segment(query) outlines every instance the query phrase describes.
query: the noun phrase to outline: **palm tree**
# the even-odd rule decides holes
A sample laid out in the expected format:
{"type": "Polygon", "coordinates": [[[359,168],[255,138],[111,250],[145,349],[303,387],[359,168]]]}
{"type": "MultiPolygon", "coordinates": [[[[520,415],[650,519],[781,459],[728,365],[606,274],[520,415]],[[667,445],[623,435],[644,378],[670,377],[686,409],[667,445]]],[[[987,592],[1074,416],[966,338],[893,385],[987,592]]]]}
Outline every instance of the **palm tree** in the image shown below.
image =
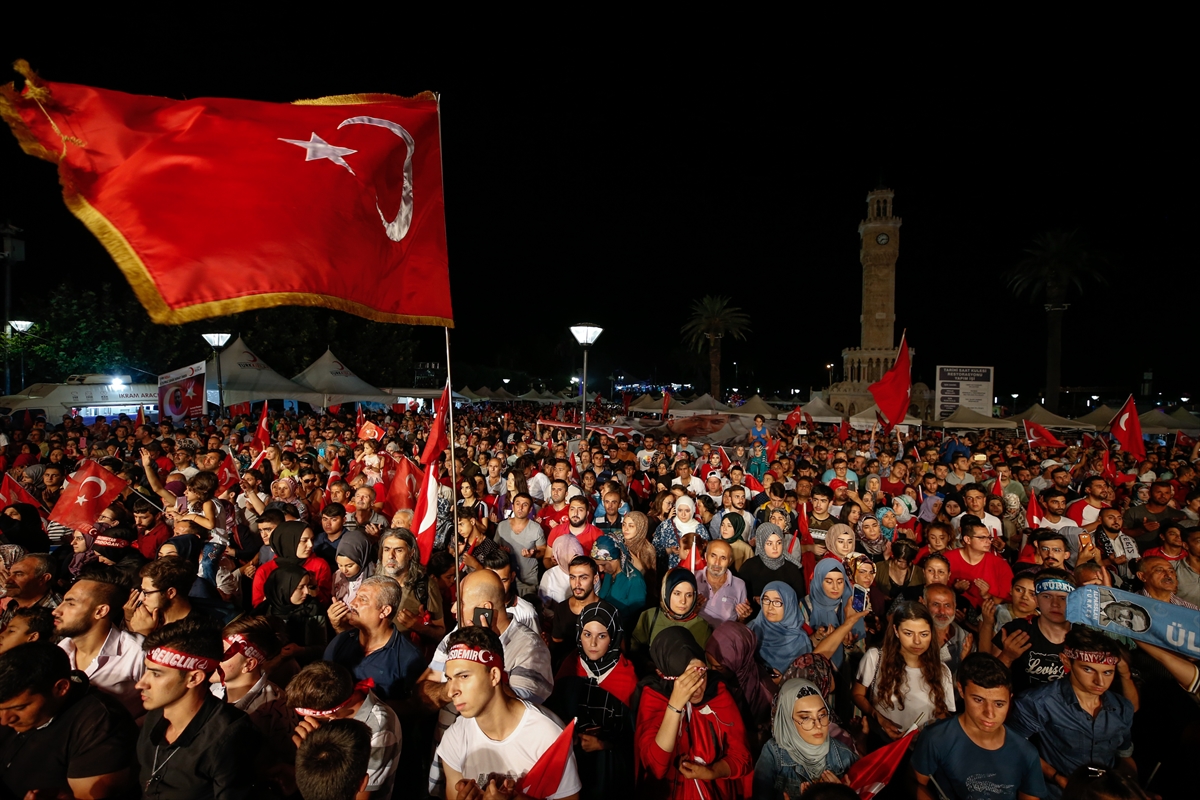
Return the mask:
{"type": "Polygon", "coordinates": [[[1011,268],[1006,275],[1006,283],[1016,297],[1026,296],[1034,302],[1042,301],[1047,317],[1047,343],[1045,397],[1048,410],[1057,413],[1061,383],[1061,358],[1063,317],[1072,293],[1082,294],[1088,282],[1103,285],[1108,282],[1101,270],[1105,267],[1105,258],[1087,247],[1077,230],[1047,232],[1035,237],[1030,247],[1024,249],[1025,257],[1011,268]]]}
{"type": "Polygon", "coordinates": [[[731,298],[708,295],[694,302],[690,308],[691,320],[681,328],[686,346],[695,346],[697,352],[701,351],[707,342],[709,349],[710,393],[716,399],[721,399],[721,381],[720,376],[722,340],[726,335],[744,341],[749,330],[750,317],[739,308],[730,306],[731,298]]]}

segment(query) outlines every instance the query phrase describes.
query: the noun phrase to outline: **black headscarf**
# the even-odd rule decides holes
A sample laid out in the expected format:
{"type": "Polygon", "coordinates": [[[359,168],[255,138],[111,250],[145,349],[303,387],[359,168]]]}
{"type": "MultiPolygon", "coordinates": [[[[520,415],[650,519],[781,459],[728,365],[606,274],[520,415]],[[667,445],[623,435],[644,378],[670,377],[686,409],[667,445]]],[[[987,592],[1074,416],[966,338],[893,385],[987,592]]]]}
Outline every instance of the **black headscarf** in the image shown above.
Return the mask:
{"type": "Polygon", "coordinates": [[[266,599],[264,604],[265,608],[261,607],[268,615],[286,618],[301,608],[290,601],[301,581],[310,574],[301,566],[294,564],[285,564],[272,571],[265,582],[264,591],[266,599]]]}
{"type": "Polygon", "coordinates": [[[596,676],[593,680],[597,681],[603,678],[617,663],[621,657],[620,644],[624,636],[616,608],[604,601],[598,601],[585,607],[579,615],[576,636],[578,653],[581,662],[592,676],[596,676]],[[605,626],[610,638],[609,650],[598,661],[587,658],[582,643],[582,635],[585,625],[596,621],[605,626]]]}
{"type": "MultiPolygon", "coordinates": [[[[663,582],[660,601],[660,610],[670,619],[677,622],[687,622],[698,616],[700,608],[699,603],[699,596],[695,574],[683,567],[676,567],[668,572],[663,582]],[[682,583],[688,583],[693,591],[693,601],[691,607],[684,614],[679,614],[673,611],[670,606],[670,598],[675,588],[682,583]]],[[[703,660],[703,649],[701,648],[701,660],[703,660]]]]}
{"type": "MultiPolygon", "coordinates": [[[[705,664],[705,651],[696,641],[691,632],[683,626],[672,626],[661,631],[650,644],[650,656],[656,672],[641,681],[640,686],[652,688],[664,697],[670,699],[674,685],[674,679],[683,674],[692,660],[698,660],[705,664]]],[[[711,701],[717,693],[719,680],[716,671],[710,671],[707,676],[707,682],[701,704],[711,701]]]]}
{"type": "Polygon", "coordinates": [[[16,510],[20,518],[12,529],[6,530],[6,534],[10,543],[20,546],[28,553],[48,553],[51,548],[51,541],[42,526],[41,518],[36,507],[30,504],[22,503],[14,503],[10,507],[16,510]]]}
{"type": "Polygon", "coordinates": [[[202,550],[202,544],[197,536],[189,534],[170,537],[164,544],[173,546],[179,557],[198,568],[202,550]]]}
{"type": "Polygon", "coordinates": [[[297,521],[280,523],[271,535],[271,546],[275,553],[276,561],[281,569],[284,565],[301,566],[302,560],[297,557],[296,552],[299,546],[303,532],[307,527],[304,523],[297,521]]]}

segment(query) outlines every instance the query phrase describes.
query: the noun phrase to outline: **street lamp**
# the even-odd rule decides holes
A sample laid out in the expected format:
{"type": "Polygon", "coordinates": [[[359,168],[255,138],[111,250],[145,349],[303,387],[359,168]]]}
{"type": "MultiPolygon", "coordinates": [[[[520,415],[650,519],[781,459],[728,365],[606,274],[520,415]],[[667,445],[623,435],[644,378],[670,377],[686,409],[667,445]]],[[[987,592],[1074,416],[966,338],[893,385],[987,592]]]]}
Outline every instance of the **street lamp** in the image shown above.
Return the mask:
{"type": "Polygon", "coordinates": [[[231,337],[231,334],[225,333],[207,333],[201,335],[212,348],[217,370],[218,394],[218,418],[223,411],[224,406],[223,401],[223,384],[221,370],[221,364],[219,354],[219,348],[223,347],[231,337]]]}
{"type": "MultiPolygon", "coordinates": [[[[21,320],[10,320],[10,325],[13,330],[19,333],[28,333],[34,322],[21,320]]],[[[21,388],[24,389],[25,379],[24,348],[22,345],[21,354],[21,388]]]]}
{"type": "Polygon", "coordinates": [[[826,367],[828,371],[829,379],[829,388],[832,389],[832,372],[834,365],[833,363],[827,363],[826,367]]]}
{"type": "Polygon", "coordinates": [[[583,349],[583,377],[581,391],[581,442],[586,445],[587,377],[587,359],[588,351],[602,332],[602,328],[590,323],[580,323],[570,327],[570,331],[583,349]]]}

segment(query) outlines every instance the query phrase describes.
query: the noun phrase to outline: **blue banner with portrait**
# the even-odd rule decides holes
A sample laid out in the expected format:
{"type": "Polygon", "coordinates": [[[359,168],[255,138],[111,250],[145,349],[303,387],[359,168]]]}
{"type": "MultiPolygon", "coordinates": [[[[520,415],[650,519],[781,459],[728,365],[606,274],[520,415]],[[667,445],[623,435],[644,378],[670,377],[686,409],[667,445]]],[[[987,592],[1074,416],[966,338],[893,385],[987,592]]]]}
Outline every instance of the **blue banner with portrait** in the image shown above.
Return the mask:
{"type": "Polygon", "coordinates": [[[1088,585],[1074,590],[1067,598],[1066,617],[1069,622],[1085,624],[1116,636],[1124,636],[1158,646],[1191,658],[1200,658],[1200,611],[1156,600],[1146,596],[1097,585],[1088,585]]]}

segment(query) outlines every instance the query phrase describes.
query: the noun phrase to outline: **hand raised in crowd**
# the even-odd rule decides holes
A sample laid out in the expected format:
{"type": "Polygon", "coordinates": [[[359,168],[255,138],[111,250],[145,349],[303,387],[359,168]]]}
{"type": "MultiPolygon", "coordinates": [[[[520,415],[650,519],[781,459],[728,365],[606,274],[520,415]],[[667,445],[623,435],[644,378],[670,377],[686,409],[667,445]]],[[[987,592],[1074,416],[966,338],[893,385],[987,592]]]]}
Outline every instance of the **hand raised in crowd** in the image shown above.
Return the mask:
{"type": "Polygon", "coordinates": [[[1031,640],[1028,634],[1019,630],[1011,633],[1001,630],[1002,646],[1001,660],[1010,665],[1031,647],[1031,640]]]}
{"type": "Polygon", "coordinates": [[[321,721],[317,718],[306,716],[301,718],[300,722],[296,727],[292,737],[292,741],[295,746],[299,747],[311,732],[320,727],[321,721]]]}
{"type": "Polygon", "coordinates": [[[976,588],[978,588],[982,597],[986,598],[990,597],[990,584],[981,578],[976,578],[973,582],[976,588]]]}
{"type": "MultiPolygon", "coordinates": [[[[706,668],[697,664],[691,664],[674,682],[669,704],[676,709],[682,709],[687,704],[705,677],[706,668]]],[[[669,708],[667,713],[674,713],[669,708]]]]}
{"type": "Polygon", "coordinates": [[[364,527],[364,532],[368,535],[374,537],[378,537],[382,530],[382,526],[368,523],[364,527]]]}
{"type": "Polygon", "coordinates": [[[335,631],[340,632],[348,630],[350,626],[347,618],[350,610],[349,606],[341,600],[334,599],[328,609],[327,616],[331,625],[335,631]]]}
{"type": "Polygon", "coordinates": [[[748,602],[737,603],[735,610],[738,620],[744,622],[750,617],[753,612],[752,608],[748,602]]]}
{"type": "Polygon", "coordinates": [[[955,590],[959,592],[964,592],[970,589],[971,583],[965,579],[956,581],[953,585],[955,590]]]}
{"type": "Polygon", "coordinates": [[[420,606],[417,611],[405,608],[400,609],[397,613],[397,623],[411,630],[418,627],[421,627],[420,623],[424,618],[426,611],[424,606],[420,606]]]}
{"type": "Polygon", "coordinates": [[[603,750],[607,747],[605,743],[595,735],[586,732],[579,735],[578,739],[581,749],[585,752],[598,752],[603,750]]]}
{"type": "Polygon", "coordinates": [[[981,623],[987,623],[988,627],[992,627],[994,623],[996,610],[998,604],[994,598],[989,595],[984,597],[981,607],[981,623]]]}

